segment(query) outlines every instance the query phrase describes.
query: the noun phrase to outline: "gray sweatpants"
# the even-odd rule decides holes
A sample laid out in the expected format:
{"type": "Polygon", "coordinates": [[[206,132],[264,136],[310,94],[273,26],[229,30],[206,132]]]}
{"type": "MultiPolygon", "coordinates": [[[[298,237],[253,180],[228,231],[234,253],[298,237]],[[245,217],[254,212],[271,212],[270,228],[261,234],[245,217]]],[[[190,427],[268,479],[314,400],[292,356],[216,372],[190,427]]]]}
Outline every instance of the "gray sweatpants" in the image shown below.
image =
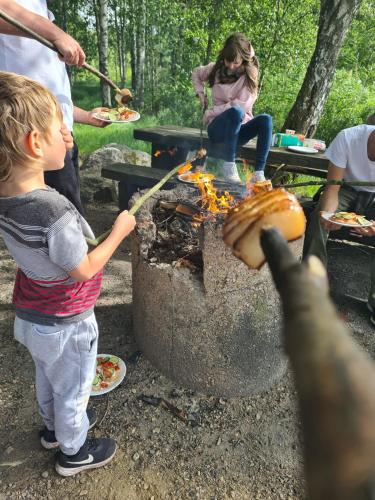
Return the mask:
{"type": "Polygon", "coordinates": [[[54,431],[63,453],[70,455],[76,454],[86,440],[89,423],[86,413],[86,409],[96,368],[96,361],[98,337],[98,329],[94,313],[86,319],[72,324],[51,326],[34,324],[16,317],[14,327],[14,337],[21,343],[27,347],[34,361],[36,370],[36,393],[41,415],[47,428],[54,431]]]}

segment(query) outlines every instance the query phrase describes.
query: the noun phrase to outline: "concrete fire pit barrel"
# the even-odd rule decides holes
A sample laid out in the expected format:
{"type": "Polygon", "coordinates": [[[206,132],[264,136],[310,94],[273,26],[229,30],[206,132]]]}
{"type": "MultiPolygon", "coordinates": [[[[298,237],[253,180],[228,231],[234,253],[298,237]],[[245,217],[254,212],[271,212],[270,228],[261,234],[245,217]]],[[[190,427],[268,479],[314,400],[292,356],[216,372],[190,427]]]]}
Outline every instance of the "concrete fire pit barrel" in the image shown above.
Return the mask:
{"type": "MultiPolygon", "coordinates": [[[[225,397],[252,395],[269,388],[282,376],[286,368],[286,362],[280,337],[282,322],[278,297],[267,264],[259,270],[250,270],[234,256],[222,241],[220,222],[205,222],[201,227],[200,237],[203,263],[203,273],[193,273],[189,268],[179,266],[178,262],[170,263],[150,262],[148,255],[155,239],[156,227],[153,221],[152,212],[159,199],[167,201],[186,197],[186,188],[178,188],[171,191],[161,191],[144,205],[137,215],[137,229],[132,238],[133,321],[136,342],[148,360],[166,376],[182,386],[213,395],[225,397]]],[[[302,241],[292,243],[293,250],[299,257],[302,249],[302,241]]],[[[133,202],[140,196],[135,194],[133,202]]]]}

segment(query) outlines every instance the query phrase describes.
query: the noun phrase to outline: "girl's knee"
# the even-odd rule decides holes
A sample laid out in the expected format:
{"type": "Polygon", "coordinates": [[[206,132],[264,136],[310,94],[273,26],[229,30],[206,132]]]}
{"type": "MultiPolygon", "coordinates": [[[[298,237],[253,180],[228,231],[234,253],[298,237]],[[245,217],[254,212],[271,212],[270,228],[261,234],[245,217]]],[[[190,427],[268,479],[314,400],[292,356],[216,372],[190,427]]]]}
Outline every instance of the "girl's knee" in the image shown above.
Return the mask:
{"type": "Polygon", "coordinates": [[[242,121],[244,117],[245,113],[243,109],[239,106],[232,106],[228,111],[228,112],[233,119],[238,119],[236,120],[242,121]]]}
{"type": "Polygon", "coordinates": [[[270,129],[272,129],[273,124],[272,123],[272,119],[271,115],[267,114],[261,114],[256,116],[262,126],[265,128],[270,129]]]}

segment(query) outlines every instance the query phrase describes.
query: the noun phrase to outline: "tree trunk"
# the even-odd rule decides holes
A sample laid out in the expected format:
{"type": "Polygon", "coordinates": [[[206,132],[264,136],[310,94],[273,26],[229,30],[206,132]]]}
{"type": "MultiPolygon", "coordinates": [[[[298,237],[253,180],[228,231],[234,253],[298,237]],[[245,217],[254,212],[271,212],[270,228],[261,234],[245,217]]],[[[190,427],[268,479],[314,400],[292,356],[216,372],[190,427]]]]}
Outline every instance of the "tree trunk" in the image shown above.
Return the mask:
{"type": "Polygon", "coordinates": [[[319,25],[315,50],[306,73],[305,78],[296,100],[285,121],[283,129],[294,129],[310,137],[314,135],[333,81],[338,56],[348,30],[358,10],[362,0],[321,0],[319,25]]]}
{"type": "MultiPolygon", "coordinates": [[[[108,76],[108,0],[98,0],[97,19],[98,48],[99,58],[99,69],[104,75],[108,76]]],[[[107,107],[111,107],[111,98],[110,87],[105,83],[101,81],[101,86],[102,102],[103,106],[107,107]]]]}
{"type": "Polygon", "coordinates": [[[130,3],[130,8],[131,28],[132,30],[130,40],[130,51],[131,77],[131,86],[134,92],[135,92],[138,87],[138,74],[137,53],[138,55],[137,46],[138,39],[137,36],[137,27],[136,4],[136,0],[132,0],[130,3]]]}
{"type": "Polygon", "coordinates": [[[136,98],[139,108],[142,109],[144,105],[144,94],[145,72],[145,58],[146,36],[146,0],[138,0],[138,5],[139,9],[138,18],[137,41],[137,85],[135,89],[136,98]]]}

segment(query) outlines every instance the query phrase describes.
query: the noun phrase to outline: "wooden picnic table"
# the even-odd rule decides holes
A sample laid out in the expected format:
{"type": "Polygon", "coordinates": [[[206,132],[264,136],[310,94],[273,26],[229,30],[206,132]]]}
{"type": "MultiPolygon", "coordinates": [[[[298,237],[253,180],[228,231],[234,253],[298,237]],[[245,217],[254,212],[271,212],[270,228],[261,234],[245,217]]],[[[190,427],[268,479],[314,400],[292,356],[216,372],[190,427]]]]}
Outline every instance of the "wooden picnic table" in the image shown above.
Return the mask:
{"type": "MultiPolygon", "coordinates": [[[[134,129],[134,138],[152,143],[152,167],[163,169],[169,169],[178,164],[186,160],[188,151],[199,148],[201,143],[200,130],[192,128],[177,126],[169,126],[166,125],[136,129],[134,129]]],[[[272,147],[268,155],[267,166],[276,167],[284,165],[283,170],[322,178],[326,177],[328,166],[328,159],[321,153],[313,154],[297,153],[283,147],[272,147]]],[[[256,147],[255,142],[251,141],[248,143],[239,147],[237,157],[247,159],[250,163],[255,161],[256,147]]],[[[203,131],[203,147],[207,147],[208,141],[207,133],[203,131]]]]}

